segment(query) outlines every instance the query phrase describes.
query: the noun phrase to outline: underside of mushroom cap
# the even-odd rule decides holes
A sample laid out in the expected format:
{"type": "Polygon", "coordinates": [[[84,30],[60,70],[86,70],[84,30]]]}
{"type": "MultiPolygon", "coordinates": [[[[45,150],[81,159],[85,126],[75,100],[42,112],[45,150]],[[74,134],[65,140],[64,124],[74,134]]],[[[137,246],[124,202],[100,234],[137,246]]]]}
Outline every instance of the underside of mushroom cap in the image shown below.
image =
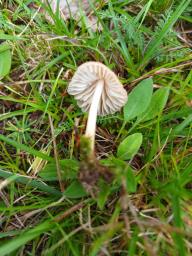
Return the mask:
{"type": "Polygon", "coordinates": [[[68,87],[68,93],[74,96],[77,101],[79,107],[85,112],[89,111],[89,110],[95,90],[95,86],[96,87],[99,80],[103,80],[104,85],[101,97],[98,108],[98,115],[102,116],[105,115],[112,114],[120,110],[122,106],[126,103],[127,99],[127,93],[120,82],[115,74],[108,68],[103,64],[99,62],[86,62],[80,66],[75,73],[68,87]]]}

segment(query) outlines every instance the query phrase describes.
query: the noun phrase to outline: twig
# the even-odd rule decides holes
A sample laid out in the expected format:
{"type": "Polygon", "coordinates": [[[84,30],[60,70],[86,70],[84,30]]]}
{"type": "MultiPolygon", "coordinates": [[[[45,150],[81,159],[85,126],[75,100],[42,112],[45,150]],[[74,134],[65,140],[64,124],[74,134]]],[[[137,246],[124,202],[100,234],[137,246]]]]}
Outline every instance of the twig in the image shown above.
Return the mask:
{"type": "Polygon", "coordinates": [[[77,204],[72,207],[64,212],[63,214],[55,218],[54,220],[58,222],[62,220],[67,217],[74,212],[80,209],[85,206],[84,202],[81,202],[77,204]]]}

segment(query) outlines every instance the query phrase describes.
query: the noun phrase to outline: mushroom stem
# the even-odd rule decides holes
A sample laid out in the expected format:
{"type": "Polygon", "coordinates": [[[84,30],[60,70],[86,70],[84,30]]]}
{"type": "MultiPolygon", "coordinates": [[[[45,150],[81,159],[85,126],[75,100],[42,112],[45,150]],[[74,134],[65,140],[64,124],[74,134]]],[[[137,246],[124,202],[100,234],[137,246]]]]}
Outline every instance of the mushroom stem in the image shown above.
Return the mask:
{"type": "Polygon", "coordinates": [[[96,127],[96,121],[98,108],[101,97],[101,96],[103,89],[104,85],[104,81],[102,80],[98,80],[96,85],[94,94],[92,100],[92,101],[89,112],[87,124],[85,135],[85,136],[90,138],[90,142],[91,152],[95,151],[94,150],[95,135],[96,127]]]}

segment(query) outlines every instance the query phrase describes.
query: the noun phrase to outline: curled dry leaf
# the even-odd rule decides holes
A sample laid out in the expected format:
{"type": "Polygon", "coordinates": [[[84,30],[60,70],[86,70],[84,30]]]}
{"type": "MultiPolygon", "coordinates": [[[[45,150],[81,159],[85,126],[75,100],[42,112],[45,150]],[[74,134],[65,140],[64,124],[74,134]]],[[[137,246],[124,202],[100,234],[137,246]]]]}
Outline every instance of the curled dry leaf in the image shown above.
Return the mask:
{"type": "MultiPolygon", "coordinates": [[[[87,17],[88,28],[89,26],[93,31],[100,30],[101,30],[101,25],[97,25],[98,21],[96,17],[92,15],[91,8],[91,7],[88,0],[80,0],[82,1],[76,0],[51,0],[43,0],[44,4],[48,4],[46,3],[49,2],[49,4],[52,9],[53,13],[56,13],[57,7],[57,3],[60,13],[60,17],[65,20],[69,19],[71,17],[76,20],[78,21],[81,17],[81,11],[84,12],[87,17]]],[[[53,22],[53,21],[49,14],[46,12],[45,14],[47,19],[51,22],[53,22]]],[[[91,2],[94,4],[95,0],[91,2]]]]}

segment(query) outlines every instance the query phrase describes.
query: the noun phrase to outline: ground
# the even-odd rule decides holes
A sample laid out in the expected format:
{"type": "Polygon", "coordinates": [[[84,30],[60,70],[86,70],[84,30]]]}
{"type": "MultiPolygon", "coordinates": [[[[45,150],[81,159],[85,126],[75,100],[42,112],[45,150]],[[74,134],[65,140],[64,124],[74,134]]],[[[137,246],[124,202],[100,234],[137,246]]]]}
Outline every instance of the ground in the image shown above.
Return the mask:
{"type": "Polygon", "coordinates": [[[0,1],[0,166],[0,223],[1,227],[0,240],[0,255],[130,255],[192,255],[192,209],[191,205],[192,167],[192,45],[192,5],[190,0],[98,1],[86,10],[79,8],[78,17],[72,12],[65,21],[60,17],[58,12],[54,14],[49,6],[38,1],[10,1],[0,1]],[[85,130],[87,114],[82,112],[74,98],[67,93],[68,84],[78,66],[87,61],[100,61],[114,71],[128,93],[128,102],[120,112],[104,117],[98,117],[95,148],[96,159],[88,165],[80,147],[80,142],[85,130]]]}

